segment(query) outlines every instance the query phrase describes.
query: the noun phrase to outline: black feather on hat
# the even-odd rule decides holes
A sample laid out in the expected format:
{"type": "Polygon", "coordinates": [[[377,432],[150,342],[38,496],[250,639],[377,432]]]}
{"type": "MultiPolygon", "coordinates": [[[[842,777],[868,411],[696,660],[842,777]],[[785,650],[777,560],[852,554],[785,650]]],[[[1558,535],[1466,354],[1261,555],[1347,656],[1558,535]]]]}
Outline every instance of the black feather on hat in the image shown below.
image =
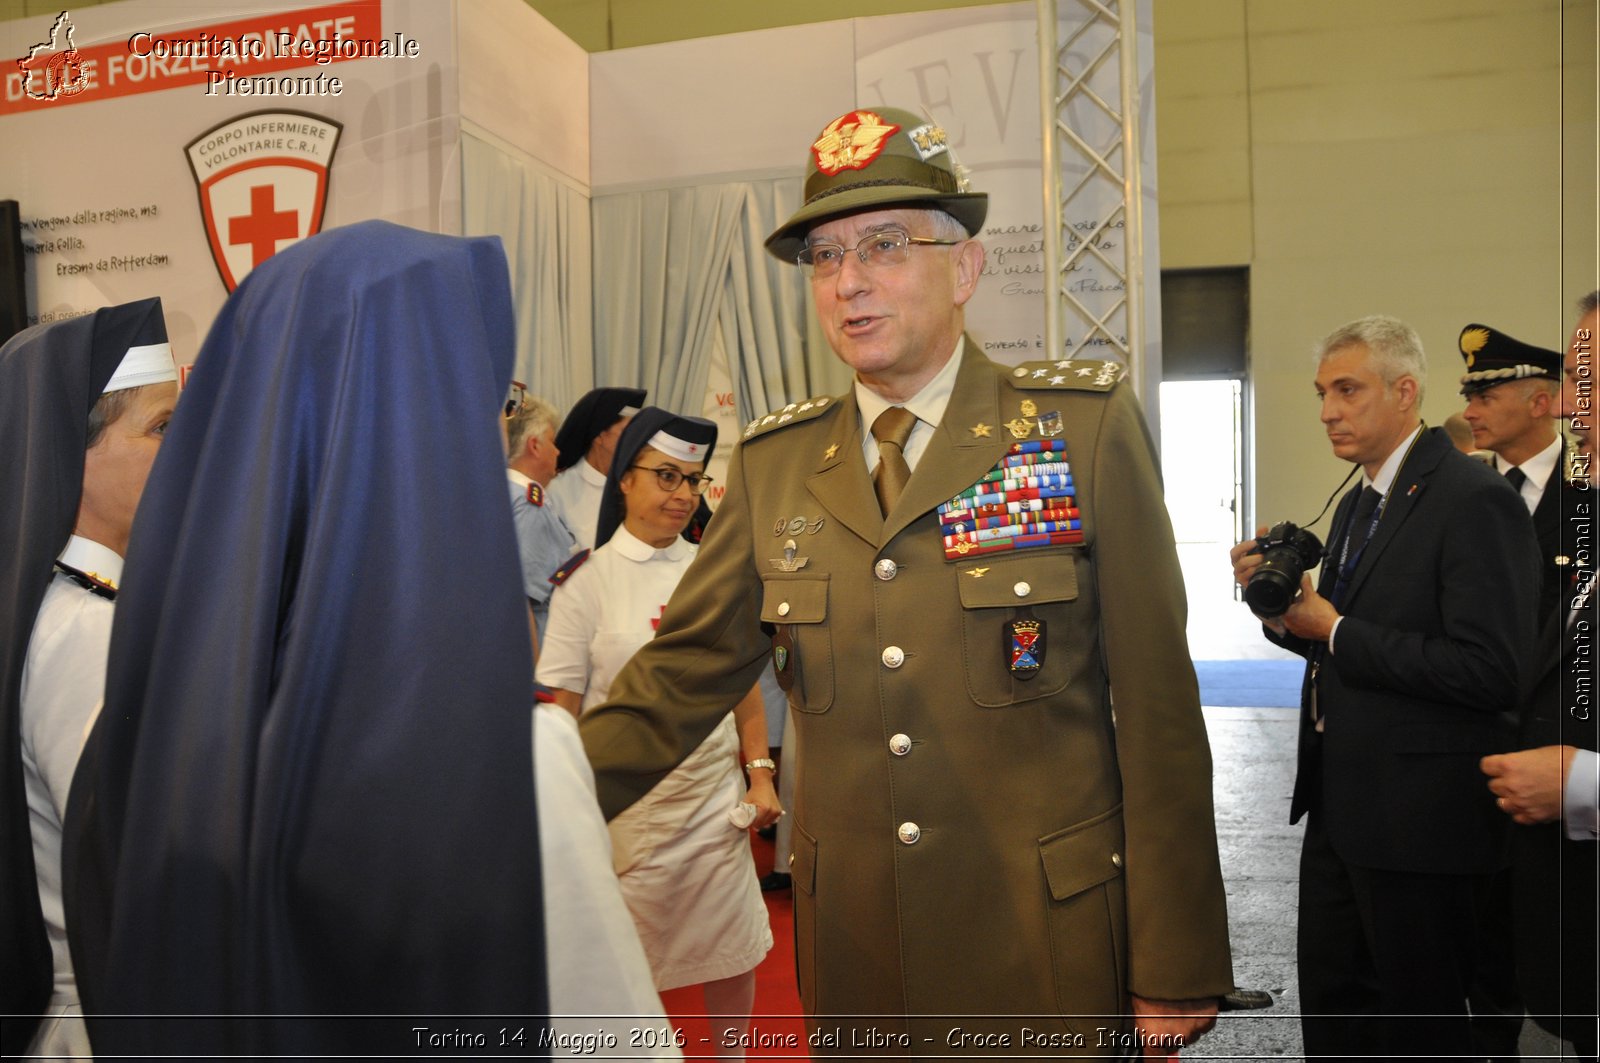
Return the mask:
{"type": "Polygon", "coordinates": [[[557,471],[564,471],[577,463],[587,452],[593,441],[621,418],[642,408],[647,394],[644,389],[620,387],[603,387],[591,390],[576,402],[563,421],[555,437],[558,454],[557,471]]]}
{"type": "Polygon", "coordinates": [[[1469,372],[1461,378],[1461,395],[1472,395],[1515,379],[1538,378],[1560,380],[1564,359],[1560,353],[1532,346],[1485,325],[1470,324],[1461,331],[1458,342],[1459,351],[1469,372]]]}

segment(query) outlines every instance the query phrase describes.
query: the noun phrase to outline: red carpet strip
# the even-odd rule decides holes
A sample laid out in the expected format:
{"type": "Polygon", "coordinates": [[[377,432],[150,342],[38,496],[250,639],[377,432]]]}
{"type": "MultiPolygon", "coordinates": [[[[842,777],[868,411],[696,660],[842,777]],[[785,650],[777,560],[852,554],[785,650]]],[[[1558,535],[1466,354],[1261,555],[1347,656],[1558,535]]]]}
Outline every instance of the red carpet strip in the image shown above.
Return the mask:
{"type": "MultiPolygon", "coordinates": [[[[793,946],[793,903],[790,889],[763,894],[771,921],[774,946],[756,970],[756,992],[746,1053],[747,1058],[808,1058],[805,1033],[797,990],[793,946]]],[[[699,987],[687,987],[662,993],[663,1006],[674,1024],[685,1035],[684,1054],[691,1059],[714,1056],[712,1037],[699,987]]],[[[768,875],[773,865],[773,843],[752,834],[757,877],[768,875]]]]}

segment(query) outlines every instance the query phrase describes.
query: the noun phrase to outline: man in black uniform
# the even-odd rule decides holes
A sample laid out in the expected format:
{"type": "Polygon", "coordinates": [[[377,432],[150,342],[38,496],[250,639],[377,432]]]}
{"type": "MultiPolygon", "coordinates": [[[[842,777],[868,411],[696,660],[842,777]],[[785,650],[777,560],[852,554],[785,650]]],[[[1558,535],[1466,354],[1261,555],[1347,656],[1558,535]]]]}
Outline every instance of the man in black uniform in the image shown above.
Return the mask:
{"type": "MultiPolygon", "coordinates": [[[[1520,342],[1494,328],[1474,323],[1462,329],[1457,344],[1467,372],[1461,379],[1461,392],[1467,403],[1461,416],[1470,427],[1473,444],[1518,491],[1533,519],[1541,563],[1541,581],[1537,615],[1539,625],[1555,615],[1561,582],[1567,574],[1560,547],[1562,484],[1565,477],[1565,449],[1552,416],[1559,390],[1561,354],[1520,342]]],[[[1496,1061],[1516,1059],[1524,1009],[1516,987],[1512,921],[1511,870],[1498,871],[1481,915],[1483,934],[1479,950],[1479,970],[1470,995],[1474,1030],[1484,1054],[1496,1061]]],[[[1553,635],[1541,639],[1540,649],[1553,645],[1553,635]]]]}
{"type": "Polygon", "coordinates": [[[1596,465],[1593,408],[1593,343],[1600,326],[1600,291],[1580,301],[1580,317],[1566,352],[1558,415],[1568,419],[1579,442],[1572,479],[1562,486],[1561,577],[1561,592],[1542,629],[1542,667],[1537,689],[1524,715],[1519,752],[1486,758],[1481,765],[1500,807],[1521,826],[1514,833],[1514,903],[1519,983],[1530,1014],[1540,1025],[1571,1042],[1582,1057],[1596,1057],[1596,868],[1600,815],[1597,810],[1597,742],[1595,706],[1594,534],[1600,467],[1596,465]]]}

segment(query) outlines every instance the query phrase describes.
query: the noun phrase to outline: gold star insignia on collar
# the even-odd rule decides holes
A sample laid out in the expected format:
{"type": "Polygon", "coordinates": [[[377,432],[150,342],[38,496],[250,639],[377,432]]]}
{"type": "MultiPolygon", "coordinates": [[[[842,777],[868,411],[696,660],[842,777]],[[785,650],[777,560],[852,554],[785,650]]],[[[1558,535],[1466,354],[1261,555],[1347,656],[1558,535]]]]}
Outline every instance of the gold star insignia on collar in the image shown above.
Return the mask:
{"type": "Polygon", "coordinates": [[[989,567],[976,567],[972,569],[966,570],[966,573],[976,578],[980,578],[986,574],[989,570],[989,567]]]}
{"type": "Polygon", "coordinates": [[[981,422],[970,428],[974,438],[987,438],[991,436],[992,426],[981,422]]]}
{"type": "Polygon", "coordinates": [[[836,454],[839,448],[838,444],[834,443],[827,448],[824,454],[824,460],[831,460],[836,454]]]}

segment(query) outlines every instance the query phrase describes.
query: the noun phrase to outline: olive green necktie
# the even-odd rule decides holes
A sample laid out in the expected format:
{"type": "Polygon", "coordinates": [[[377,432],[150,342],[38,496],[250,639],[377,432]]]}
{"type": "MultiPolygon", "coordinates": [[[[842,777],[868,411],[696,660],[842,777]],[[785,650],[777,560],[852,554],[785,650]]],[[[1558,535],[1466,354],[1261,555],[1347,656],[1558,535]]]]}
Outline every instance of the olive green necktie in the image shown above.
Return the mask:
{"type": "Polygon", "coordinates": [[[904,407],[891,406],[878,416],[871,427],[871,433],[879,445],[880,461],[872,476],[875,493],[885,517],[889,514],[912,474],[904,455],[904,447],[918,418],[904,407]]]}

